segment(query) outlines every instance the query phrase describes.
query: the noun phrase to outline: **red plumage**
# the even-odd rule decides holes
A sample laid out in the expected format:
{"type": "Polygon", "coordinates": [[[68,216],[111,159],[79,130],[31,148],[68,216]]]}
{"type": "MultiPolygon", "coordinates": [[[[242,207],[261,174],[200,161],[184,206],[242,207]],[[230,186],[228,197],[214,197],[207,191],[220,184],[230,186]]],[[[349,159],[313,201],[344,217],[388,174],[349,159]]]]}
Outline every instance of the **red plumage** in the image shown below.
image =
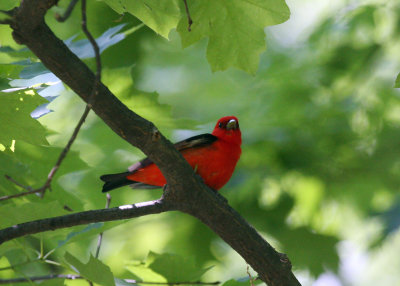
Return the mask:
{"type": "MultiPolygon", "coordinates": [[[[232,175],[241,153],[241,133],[239,127],[238,119],[234,116],[227,116],[219,119],[212,133],[199,135],[184,140],[175,144],[175,146],[182,154],[198,175],[202,177],[206,185],[215,190],[218,190],[228,182],[232,175]]],[[[130,185],[134,188],[157,188],[166,185],[166,180],[157,166],[147,158],[130,167],[128,172],[100,176],[105,183],[103,187],[103,192],[126,185],[130,185]]]]}

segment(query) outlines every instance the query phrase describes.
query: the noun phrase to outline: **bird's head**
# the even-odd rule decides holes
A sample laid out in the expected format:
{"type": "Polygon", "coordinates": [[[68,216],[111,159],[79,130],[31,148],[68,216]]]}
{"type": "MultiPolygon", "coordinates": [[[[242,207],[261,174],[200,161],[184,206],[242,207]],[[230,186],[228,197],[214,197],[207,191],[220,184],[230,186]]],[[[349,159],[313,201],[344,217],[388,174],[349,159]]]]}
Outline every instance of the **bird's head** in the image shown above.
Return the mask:
{"type": "Polygon", "coordinates": [[[233,116],[227,116],[220,118],[217,123],[212,134],[217,137],[230,142],[235,143],[240,145],[241,143],[241,134],[237,117],[233,116]]]}

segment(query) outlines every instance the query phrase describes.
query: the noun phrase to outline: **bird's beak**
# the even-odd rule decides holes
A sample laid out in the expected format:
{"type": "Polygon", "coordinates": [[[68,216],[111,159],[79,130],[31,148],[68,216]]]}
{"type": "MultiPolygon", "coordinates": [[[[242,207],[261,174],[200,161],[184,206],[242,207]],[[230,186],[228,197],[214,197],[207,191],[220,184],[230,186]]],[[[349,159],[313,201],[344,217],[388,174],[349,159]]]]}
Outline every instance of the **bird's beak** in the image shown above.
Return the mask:
{"type": "Polygon", "coordinates": [[[232,120],[229,120],[226,126],[226,130],[234,130],[238,128],[238,124],[236,120],[234,119],[230,119],[232,120]]]}

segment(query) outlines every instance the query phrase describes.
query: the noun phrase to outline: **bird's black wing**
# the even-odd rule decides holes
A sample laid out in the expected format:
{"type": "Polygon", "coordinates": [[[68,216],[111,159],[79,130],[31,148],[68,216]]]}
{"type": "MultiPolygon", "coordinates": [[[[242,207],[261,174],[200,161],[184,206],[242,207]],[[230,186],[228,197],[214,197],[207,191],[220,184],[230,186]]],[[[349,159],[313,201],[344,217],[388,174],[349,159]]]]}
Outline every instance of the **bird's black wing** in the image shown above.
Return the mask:
{"type": "Polygon", "coordinates": [[[195,148],[204,146],[209,145],[216,141],[218,138],[215,136],[211,134],[206,133],[206,134],[197,135],[181,141],[174,144],[174,145],[178,151],[182,151],[182,150],[195,147],[195,148]]]}

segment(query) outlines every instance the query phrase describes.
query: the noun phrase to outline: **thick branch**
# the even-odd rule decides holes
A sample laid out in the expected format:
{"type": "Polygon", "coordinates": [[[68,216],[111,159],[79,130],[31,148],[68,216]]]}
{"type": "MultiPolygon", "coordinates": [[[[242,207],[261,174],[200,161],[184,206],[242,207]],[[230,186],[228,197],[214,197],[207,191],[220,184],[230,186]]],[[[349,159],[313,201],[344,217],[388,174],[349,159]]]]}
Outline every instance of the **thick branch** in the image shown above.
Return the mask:
{"type": "MultiPolygon", "coordinates": [[[[92,103],[92,109],[107,125],[119,135],[133,145],[139,148],[155,162],[163,173],[169,186],[165,191],[164,202],[173,205],[177,209],[195,216],[217,233],[245,259],[259,275],[260,279],[271,285],[300,285],[290,270],[290,262],[278,253],[236,212],[221,198],[203,184],[180,154],[173,146],[157,129],[153,124],[131,111],[114,96],[105,85],[99,84],[97,97],[92,103]]],[[[24,44],[35,53],[45,66],[57,76],[81,97],[84,101],[89,102],[95,76],[83,62],[67,48],[61,40],[57,38],[44,22],[44,15],[49,8],[55,4],[57,0],[23,0],[20,7],[15,10],[11,26],[13,30],[14,39],[19,43],[24,44]]],[[[33,230],[33,226],[39,226],[40,231],[70,226],[75,224],[65,224],[64,217],[58,217],[60,225],[55,225],[53,219],[42,220],[41,223],[33,222],[19,225],[2,231],[3,236],[9,239],[30,233],[27,229],[33,230]],[[40,227],[42,222],[46,227],[40,227]]],[[[85,212],[86,217],[82,220],[82,224],[98,221],[92,216],[93,212],[85,212]]],[[[111,216],[106,220],[129,218],[130,216],[119,217],[111,216]]],[[[75,216],[74,221],[79,220],[75,216]]]]}
{"type": "Polygon", "coordinates": [[[92,223],[110,221],[133,218],[151,214],[161,213],[167,211],[174,210],[173,206],[161,200],[156,200],[147,202],[117,207],[116,208],[95,210],[77,213],[61,216],[33,221],[16,225],[0,230],[0,244],[9,240],[27,235],[53,230],[92,223]]]}

